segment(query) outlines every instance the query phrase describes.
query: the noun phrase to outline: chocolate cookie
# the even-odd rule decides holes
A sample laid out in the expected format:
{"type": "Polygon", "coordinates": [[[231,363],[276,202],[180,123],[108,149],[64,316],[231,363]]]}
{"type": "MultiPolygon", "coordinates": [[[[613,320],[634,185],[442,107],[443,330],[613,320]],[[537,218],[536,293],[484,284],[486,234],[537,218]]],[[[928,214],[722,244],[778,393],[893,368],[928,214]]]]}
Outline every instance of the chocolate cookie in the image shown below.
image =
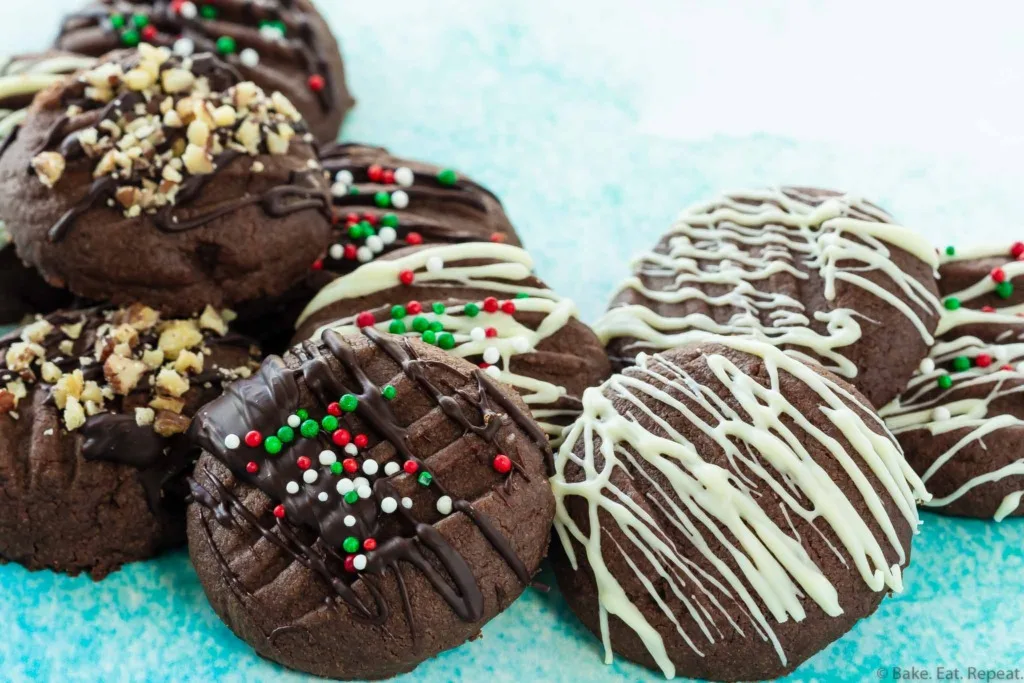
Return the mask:
{"type": "Polygon", "coordinates": [[[552,485],[556,499],[556,530],[564,550],[553,554],[558,581],[572,610],[614,652],[671,676],[726,681],[771,679],[788,673],[874,611],[887,592],[902,590],[902,569],[909,561],[911,538],[919,523],[915,501],[928,495],[863,395],[831,373],[800,361],[772,345],[741,337],[711,338],[654,356],[641,355],[635,365],[584,395],[584,414],[568,433],[558,455],[552,485]]]}
{"type": "MultiPolygon", "coordinates": [[[[22,55],[0,60],[0,151],[8,143],[14,130],[20,125],[35,94],[58,82],[77,70],[90,67],[96,61],[89,57],[56,52],[42,54],[22,55]]],[[[68,292],[49,286],[35,270],[24,265],[18,256],[5,227],[0,223],[0,324],[17,323],[30,313],[49,312],[69,304],[72,298],[68,292]]]]}
{"type": "Polygon", "coordinates": [[[484,624],[514,601],[531,579],[546,552],[554,506],[548,482],[550,451],[545,437],[514,392],[496,384],[471,364],[420,342],[363,329],[363,334],[343,337],[328,330],[320,343],[306,342],[281,357],[269,357],[256,377],[233,384],[222,397],[200,410],[190,433],[207,452],[199,461],[192,486],[195,503],[188,509],[188,533],[192,560],[212,606],[230,628],[264,656],[292,668],[327,677],[348,679],[383,678],[413,669],[420,662],[477,635],[484,624]]]}
{"type": "Polygon", "coordinates": [[[575,303],[556,294],[532,274],[533,260],[521,247],[479,242],[470,244],[410,247],[390,254],[332,282],[316,296],[304,312],[296,340],[317,337],[327,327],[345,335],[373,325],[379,331],[419,338],[477,364],[494,379],[516,388],[534,416],[551,438],[557,440],[564,427],[577,417],[582,407],[579,398],[587,387],[596,386],[611,374],[610,364],[597,337],[579,318],[575,303]]]}
{"type": "Polygon", "coordinates": [[[347,89],[342,58],[331,31],[310,0],[219,0],[207,3],[176,0],[129,1],[125,0],[100,0],[65,18],[56,45],[62,49],[98,57],[120,47],[133,47],[142,42],[168,47],[184,58],[199,52],[217,53],[241,73],[243,79],[253,81],[267,93],[280,92],[299,109],[317,139],[327,141],[336,139],[343,118],[355,103],[347,89]]]}
{"type": "Polygon", "coordinates": [[[939,289],[943,299],[944,308],[937,335],[949,339],[961,336],[973,336],[992,342],[1017,341],[1024,330],[1024,318],[1017,314],[1024,313],[1024,250],[1024,243],[1016,242],[1008,245],[986,245],[966,248],[946,247],[940,254],[940,274],[939,289]]]}
{"type": "Polygon", "coordinates": [[[639,352],[673,348],[712,334],[748,336],[777,345],[796,357],[815,361],[853,383],[877,407],[899,394],[931,345],[939,310],[934,272],[938,265],[934,249],[916,234],[892,223],[889,215],[871,203],[831,191],[800,188],[736,192],[689,208],[652,251],[635,259],[634,275],[624,282],[606,314],[595,327],[617,366],[627,366],[639,352]]]}
{"type": "Polygon", "coordinates": [[[138,51],[117,52],[100,64],[39,94],[14,140],[0,159],[0,212],[24,262],[39,269],[49,282],[87,298],[125,303],[138,300],[174,315],[192,315],[210,304],[219,307],[283,293],[302,277],[330,235],[330,199],[326,182],[300,115],[281,94],[268,95],[250,82],[241,82],[236,71],[209,55],[177,58],[166,49],[142,45],[138,51]]]}
{"type": "Polygon", "coordinates": [[[222,382],[249,374],[258,366],[256,352],[247,342],[229,334],[222,314],[208,307],[198,319],[163,320],[155,310],[139,305],[119,309],[110,307],[56,312],[11,334],[0,343],[0,500],[0,558],[34,569],[49,568],[74,574],[85,571],[97,580],[127,562],[144,559],[184,541],[185,474],[199,454],[183,436],[197,407],[219,394],[222,382]]]}

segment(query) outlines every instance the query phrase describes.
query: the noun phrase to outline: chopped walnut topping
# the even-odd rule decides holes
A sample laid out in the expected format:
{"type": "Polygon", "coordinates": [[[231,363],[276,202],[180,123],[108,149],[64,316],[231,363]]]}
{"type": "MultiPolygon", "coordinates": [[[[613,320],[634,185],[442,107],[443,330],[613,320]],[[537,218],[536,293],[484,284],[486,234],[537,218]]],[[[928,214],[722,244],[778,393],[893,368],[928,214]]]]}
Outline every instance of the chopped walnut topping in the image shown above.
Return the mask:
{"type": "Polygon", "coordinates": [[[80,321],[77,323],[60,326],[61,332],[71,340],[77,340],[80,336],[84,325],[84,321],[80,321]]]}
{"type": "Polygon", "coordinates": [[[171,360],[176,360],[181,351],[193,348],[201,344],[203,340],[202,334],[194,321],[190,320],[176,320],[168,323],[161,333],[157,345],[159,349],[163,351],[166,357],[171,360]]]}
{"type": "Polygon", "coordinates": [[[159,411],[156,416],[153,426],[156,433],[164,437],[169,437],[186,431],[191,423],[191,419],[185,416],[176,414],[169,411],[159,411]]]}
{"type": "Polygon", "coordinates": [[[155,412],[152,408],[146,407],[135,407],[135,416],[136,424],[141,427],[152,425],[155,417],[155,412]]]}
{"type": "Polygon", "coordinates": [[[148,369],[144,363],[114,354],[108,357],[104,365],[104,376],[107,382],[113,389],[115,394],[126,395],[132,391],[138,385],[139,381],[148,369]]]}
{"type": "Polygon", "coordinates": [[[54,329],[53,325],[44,319],[40,319],[24,327],[21,337],[30,342],[38,344],[44,341],[47,335],[49,335],[54,329]]]}
{"type": "Polygon", "coordinates": [[[158,349],[145,350],[142,356],[142,362],[150,369],[155,369],[161,366],[164,362],[165,356],[163,350],[158,349]]]}
{"type": "Polygon", "coordinates": [[[165,396],[159,396],[150,401],[149,406],[156,410],[164,410],[180,414],[184,408],[185,404],[184,399],[165,396]]]}
{"type": "Polygon", "coordinates": [[[73,431],[79,428],[85,423],[86,417],[85,411],[78,399],[72,396],[68,396],[63,411],[63,418],[65,426],[69,431],[73,431]]]}
{"type": "Polygon", "coordinates": [[[180,353],[174,364],[174,369],[183,375],[189,373],[197,374],[202,372],[204,363],[204,356],[187,350],[180,353]]]}
{"type": "Polygon", "coordinates": [[[189,381],[178,372],[172,368],[164,366],[159,372],[156,379],[156,386],[158,390],[171,396],[177,397],[181,396],[187,392],[190,386],[189,381]]]}
{"type": "Polygon", "coordinates": [[[199,324],[202,329],[210,330],[221,336],[227,334],[228,329],[224,317],[215,309],[208,304],[203,311],[199,319],[199,324]]]}
{"type": "Polygon", "coordinates": [[[0,389],[0,414],[6,414],[15,409],[17,402],[12,392],[11,392],[6,389],[0,389]]]}
{"type": "Polygon", "coordinates": [[[59,367],[52,362],[47,361],[42,364],[41,369],[41,376],[44,382],[52,384],[57,382],[63,374],[59,367]]]}
{"type": "Polygon", "coordinates": [[[31,164],[41,182],[46,186],[52,188],[61,179],[66,167],[66,161],[58,152],[48,151],[44,151],[35,156],[32,160],[31,164]]]}

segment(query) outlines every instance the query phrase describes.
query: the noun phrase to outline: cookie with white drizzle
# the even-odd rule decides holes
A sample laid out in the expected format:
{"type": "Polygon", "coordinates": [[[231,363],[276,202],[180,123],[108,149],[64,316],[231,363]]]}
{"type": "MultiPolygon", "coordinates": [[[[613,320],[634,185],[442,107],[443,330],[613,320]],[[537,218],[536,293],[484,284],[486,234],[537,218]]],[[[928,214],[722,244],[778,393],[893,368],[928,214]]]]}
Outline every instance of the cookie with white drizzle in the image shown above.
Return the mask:
{"type": "Polygon", "coordinates": [[[995,244],[964,247],[948,246],[939,253],[940,291],[943,297],[944,310],[935,336],[941,337],[972,336],[991,342],[1014,342],[1024,340],[1024,273],[1024,241],[1010,244],[995,244]]]}
{"type": "Polygon", "coordinates": [[[788,188],[734,192],[688,208],[655,248],[634,260],[634,274],[623,283],[610,308],[594,329],[606,344],[615,366],[627,366],[638,353],[669,349],[714,334],[748,336],[777,345],[798,358],[815,361],[853,383],[877,407],[898,395],[932,343],[940,309],[934,275],[938,264],[935,250],[917,234],[893,223],[886,211],[852,196],[825,190],[788,188]]]}
{"type": "Polygon", "coordinates": [[[415,337],[477,364],[495,379],[516,388],[551,439],[557,439],[565,426],[573,421],[581,409],[580,397],[586,388],[600,384],[611,372],[609,361],[593,331],[579,320],[576,304],[552,291],[532,273],[533,260],[523,249],[509,245],[479,242],[463,244],[410,247],[390,254],[330,283],[313,299],[301,317],[296,340],[318,338],[325,328],[347,335],[371,325],[380,331],[415,337]]]}
{"type": "Polygon", "coordinates": [[[556,530],[563,552],[553,552],[558,580],[572,609],[603,642],[608,662],[614,652],[666,674],[722,681],[767,679],[786,674],[874,611],[886,593],[903,589],[902,569],[909,561],[910,541],[918,526],[917,502],[928,494],[867,400],[848,383],[816,365],[805,364],[772,345],[741,337],[712,337],[704,341],[637,360],[637,364],[584,394],[584,414],[568,432],[556,458],[556,474],[551,480],[556,499],[556,530]]]}

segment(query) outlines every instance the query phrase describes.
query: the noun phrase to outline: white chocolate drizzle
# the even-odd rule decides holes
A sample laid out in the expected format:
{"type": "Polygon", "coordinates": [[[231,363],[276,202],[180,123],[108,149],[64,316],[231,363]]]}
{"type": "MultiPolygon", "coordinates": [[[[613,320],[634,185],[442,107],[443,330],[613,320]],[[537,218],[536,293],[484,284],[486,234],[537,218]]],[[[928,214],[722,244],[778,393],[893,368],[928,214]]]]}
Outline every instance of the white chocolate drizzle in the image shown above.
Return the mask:
{"type": "Polygon", "coordinates": [[[808,311],[802,302],[772,288],[771,278],[782,273],[806,282],[814,272],[823,280],[826,300],[835,300],[837,283],[845,282],[858,287],[899,310],[913,325],[927,345],[933,342],[930,328],[941,304],[926,286],[898,268],[891,259],[889,246],[898,247],[936,269],[939,261],[933,247],[912,231],[892,223],[889,215],[874,205],[848,195],[821,198],[793,188],[733,193],[686,209],[667,236],[667,253],[649,252],[633,260],[634,274],[621,285],[619,294],[631,289],[650,302],[681,305],[691,302],[715,309],[723,306],[736,311],[722,324],[702,311],[668,318],[639,303],[611,308],[594,328],[604,343],[616,338],[636,340],[627,346],[628,353],[672,348],[713,335],[743,335],[782,347],[799,359],[815,361],[846,378],[856,377],[858,368],[840,351],[863,337],[862,321],[877,325],[850,308],[836,308],[826,311],[808,311]],[[870,271],[881,272],[892,285],[892,292],[863,276],[870,271]],[[672,280],[664,289],[653,289],[644,282],[652,278],[672,280]],[[704,290],[710,285],[728,292],[712,296],[704,290]],[[763,250],[756,257],[750,250],[758,247],[763,250]],[[815,320],[821,332],[811,328],[815,320]]]}
{"type": "Polygon", "coordinates": [[[762,358],[770,381],[767,387],[742,372],[728,357],[710,352],[702,356],[722,387],[706,388],[666,356],[641,354],[636,367],[583,394],[584,414],[567,433],[556,459],[556,473],[551,481],[556,498],[556,531],[573,567],[579,569],[575,548],[581,545],[597,584],[601,628],[607,663],[613,657],[607,618],[612,614],[635,631],[666,676],[673,677],[676,671],[661,637],[627,595],[603,559],[605,553],[620,553],[681,637],[700,656],[722,636],[715,625],[726,622],[740,634],[770,640],[783,664],[787,659],[771,624],[805,619],[804,598],[812,600],[826,613],[835,617],[843,612],[838,592],[796,535],[791,520],[800,517],[818,532],[843,565],[858,573],[870,591],[901,590],[905,550],[881,499],[889,498],[915,533],[919,523],[915,502],[929,496],[880,419],[844,388],[771,345],[750,339],[711,337],[707,340],[762,358]],[[820,409],[834,428],[822,432],[780,392],[780,373],[789,374],[820,399],[820,409]],[[681,415],[724,452],[729,468],[705,462],[697,448],[660,416],[681,415]],[[844,491],[802,445],[811,438],[840,465],[869,513],[863,517],[844,491]],[[759,501],[767,488],[781,499],[788,529],[777,526],[759,501]],[[589,534],[569,516],[566,500],[575,497],[586,503],[589,534]],[[602,548],[610,535],[600,532],[599,512],[613,520],[620,532],[615,549],[602,548]],[[642,497],[623,490],[611,478],[617,470],[628,479],[647,483],[642,497]],[[686,608],[674,613],[654,588],[658,581],[686,608]],[[571,463],[582,469],[582,481],[566,480],[566,467],[571,463]],[[676,546],[661,524],[686,537],[687,547],[676,546]],[[834,546],[815,524],[827,525],[839,543],[834,546]],[[742,407],[738,413],[720,394],[722,389],[742,407]],[[637,418],[656,422],[657,433],[642,427],[637,418]],[[714,570],[702,571],[693,556],[700,555],[714,570]],[[657,575],[646,575],[634,558],[643,560],[657,575]],[[726,549],[728,557],[716,555],[709,541],[726,549]],[[886,552],[899,560],[890,565],[886,552]]]}
{"type": "MultiPolygon", "coordinates": [[[[93,66],[96,62],[94,58],[75,55],[56,55],[51,57],[16,59],[8,59],[0,61],[0,102],[13,98],[35,94],[62,80],[73,72],[93,66]]],[[[0,139],[6,138],[21,124],[26,115],[27,109],[14,110],[0,107],[0,139]]]]}

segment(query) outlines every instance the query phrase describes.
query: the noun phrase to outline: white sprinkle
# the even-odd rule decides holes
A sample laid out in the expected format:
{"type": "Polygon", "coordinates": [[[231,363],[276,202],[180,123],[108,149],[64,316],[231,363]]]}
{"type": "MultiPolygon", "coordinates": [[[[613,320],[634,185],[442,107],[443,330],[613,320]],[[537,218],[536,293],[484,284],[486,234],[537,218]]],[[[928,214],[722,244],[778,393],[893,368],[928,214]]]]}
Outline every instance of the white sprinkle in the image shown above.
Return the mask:
{"type": "Polygon", "coordinates": [[[370,476],[377,474],[379,467],[377,462],[373,460],[364,460],[362,468],[364,473],[370,476]]]}
{"type": "Polygon", "coordinates": [[[234,434],[230,434],[224,438],[224,447],[229,450],[237,449],[240,445],[240,438],[234,434]]]}
{"type": "Polygon", "coordinates": [[[404,209],[409,205],[409,198],[405,191],[399,190],[391,193],[391,204],[399,210],[404,209]]]}
{"type": "Polygon", "coordinates": [[[337,461],[337,456],[333,451],[324,449],[319,455],[318,458],[320,464],[328,467],[337,461]]]}
{"type": "Polygon", "coordinates": [[[946,407],[940,406],[933,410],[931,416],[933,421],[945,421],[951,419],[951,413],[946,407]]]}
{"type": "Polygon", "coordinates": [[[301,420],[298,415],[290,415],[287,420],[288,425],[293,428],[299,428],[301,424],[301,420]]]}
{"type": "Polygon", "coordinates": [[[392,461],[385,464],[384,469],[385,475],[390,476],[398,473],[401,468],[399,464],[394,461],[392,461]]]}
{"type": "Polygon", "coordinates": [[[358,490],[360,488],[364,486],[368,486],[369,482],[365,477],[360,476],[353,479],[353,484],[354,488],[358,490]]]}
{"type": "Polygon", "coordinates": [[[284,36],[283,32],[277,27],[268,24],[259,29],[260,34],[264,39],[272,41],[281,40],[284,36]]]}
{"type": "Polygon", "coordinates": [[[321,502],[327,502],[329,497],[328,493],[325,491],[318,494],[318,500],[321,502]]]}
{"type": "Polygon", "coordinates": [[[451,513],[452,509],[452,500],[450,496],[444,495],[437,500],[436,506],[439,513],[443,515],[447,515],[451,513]]]}
{"type": "Polygon", "coordinates": [[[442,271],[444,267],[444,262],[442,258],[437,256],[428,258],[426,262],[426,268],[428,272],[435,273],[442,271]]]}
{"type": "Polygon", "coordinates": [[[483,355],[484,362],[492,365],[497,363],[501,360],[501,356],[500,352],[497,348],[492,346],[485,349],[483,355]]]}
{"type": "Polygon", "coordinates": [[[397,501],[392,497],[387,497],[382,499],[380,505],[382,511],[386,514],[390,514],[394,513],[397,509],[397,501]]]}
{"type": "Polygon", "coordinates": [[[352,455],[356,455],[358,452],[358,447],[353,443],[351,442],[345,446],[345,450],[346,454],[352,455]]]}
{"type": "Polygon", "coordinates": [[[351,515],[346,515],[343,521],[344,525],[348,527],[356,526],[357,521],[355,517],[351,515]]]}
{"type": "Polygon", "coordinates": [[[190,38],[179,38],[173,45],[172,49],[175,54],[181,57],[187,57],[192,55],[195,49],[195,44],[190,38]]]}
{"type": "Polygon", "coordinates": [[[357,571],[361,571],[365,569],[367,565],[367,559],[365,555],[359,554],[354,557],[353,562],[353,566],[357,571]]]}
{"type": "Polygon", "coordinates": [[[487,375],[495,379],[500,379],[502,373],[500,368],[495,365],[490,365],[485,371],[487,375]]]}
{"type": "Polygon", "coordinates": [[[382,241],[386,245],[391,244],[397,239],[397,234],[393,227],[385,226],[380,229],[378,234],[382,241]]]}
{"type": "Polygon", "coordinates": [[[926,358],[921,361],[919,368],[921,373],[926,374],[933,372],[935,368],[935,364],[933,360],[929,358],[926,358]]]}
{"type": "Polygon", "coordinates": [[[198,11],[196,6],[191,0],[183,3],[179,9],[179,12],[182,17],[186,19],[192,19],[196,18],[198,11]]]}
{"type": "Polygon", "coordinates": [[[411,169],[407,167],[400,167],[395,169],[394,176],[395,181],[399,186],[408,187],[412,185],[414,181],[414,175],[411,169]]]}
{"type": "Polygon", "coordinates": [[[524,353],[528,351],[530,347],[529,340],[522,336],[518,336],[511,339],[511,344],[514,350],[518,353],[524,353]]]}
{"type": "Polygon", "coordinates": [[[470,338],[474,341],[478,342],[483,341],[486,337],[486,333],[484,329],[480,327],[476,327],[471,329],[470,334],[470,338]]]}
{"type": "Polygon", "coordinates": [[[291,494],[295,494],[299,492],[300,487],[298,483],[294,481],[289,481],[286,485],[286,489],[287,493],[291,494]]]}
{"type": "Polygon", "coordinates": [[[404,508],[409,509],[413,507],[413,502],[411,498],[407,497],[403,497],[401,500],[401,503],[404,508]]]}
{"type": "Polygon", "coordinates": [[[319,476],[317,470],[313,469],[306,469],[303,474],[303,480],[308,484],[312,484],[316,482],[319,476]]]}
{"type": "Polygon", "coordinates": [[[330,247],[328,254],[331,258],[336,261],[341,260],[344,256],[344,247],[340,244],[335,244],[330,247]]]}
{"type": "Polygon", "coordinates": [[[342,478],[337,482],[336,489],[340,495],[344,495],[353,490],[353,484],[351,480],[347,478],[342,478]]]}
{"type": "Polygon", "coordinates": [[[348,194],[349,185],[337,182],[332,185],[331,190],[332,195],[337,198],[343,197],[348,194]]]}
{"type": "Polygon", "coordinates": [[[260,56],[258,52],[251,48],[244,48],[239,54],[240,61],[245,67],[254,68],[260,63],[260,56]]]}
{"type": "Polygon", "coordinates": [[[372,491],[370,487],[365,485],[358,488],[357,491],[358,494],[361,499],[366,499],[372,496],[372,491]]]}
{"type": "Polygon", "coordinates": [[[350,185],[354,182],[354,178],[351,172],[344,169],[339,171],[335,176],[335,181],[342,184],[346,185],[350,185]]]}
{"type": "Polygon", "coordinates": [[[366,263],[373,260],[373,251],[368,247],[364,245],[357,249],[357,260],[362,263],[366,263]]]}

